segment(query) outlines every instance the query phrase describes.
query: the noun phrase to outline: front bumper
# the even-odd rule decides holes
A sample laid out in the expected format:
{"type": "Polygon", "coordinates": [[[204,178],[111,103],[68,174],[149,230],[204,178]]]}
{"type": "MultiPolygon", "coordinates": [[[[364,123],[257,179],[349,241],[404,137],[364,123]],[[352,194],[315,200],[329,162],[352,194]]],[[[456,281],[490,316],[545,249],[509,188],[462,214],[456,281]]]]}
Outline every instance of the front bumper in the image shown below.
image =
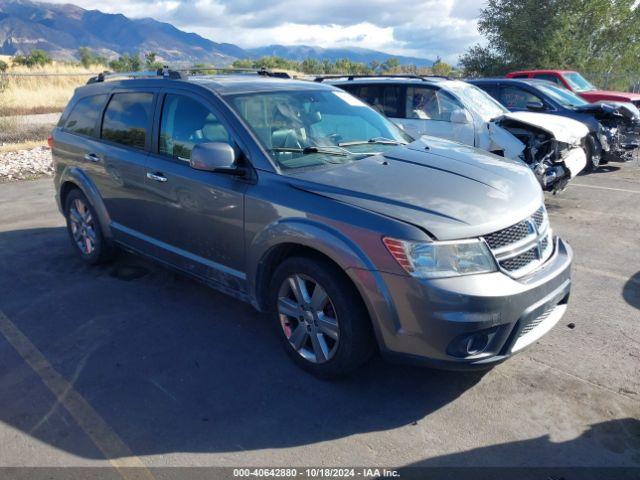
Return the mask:
{"type": "Polygon", "coordinates": [[[537,340],[552,328],[561,318],[570,296],[572,251],[564,241],[556,237],[553,256],[541,267],[526,277],[515,280],[500,272],[433,280],[419,280],[412,277],[384,273],[380,273],[388,291],[388,297],[393,303],[394,314],[387,324],[376,328],[382,353],[392,360],[423,364],[441,368],[464,369],[485,368],[504,360],[537,340]],[[487,342],[482,350],[470,353],[462,347],[471,334],[485,335],[487,342]]]}

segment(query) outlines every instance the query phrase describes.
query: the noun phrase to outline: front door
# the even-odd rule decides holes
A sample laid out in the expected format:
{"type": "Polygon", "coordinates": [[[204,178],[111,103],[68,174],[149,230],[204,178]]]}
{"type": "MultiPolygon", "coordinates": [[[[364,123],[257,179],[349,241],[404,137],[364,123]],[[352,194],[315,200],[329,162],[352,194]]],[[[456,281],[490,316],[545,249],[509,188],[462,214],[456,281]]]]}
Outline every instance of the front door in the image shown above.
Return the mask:
{"type": "Polygon", "coordinates": [[[244,290],[245,271],[244,260],[244,194],[248,183],[231,175],[195,170],[189,164],[192,149],[197,143],[212,142],[223,142],[236,146],[230,131],[213,105],[207,100],[198,96],[180,91],[168,91],[159,101],[160,118],[158,124],[155,150],[149,157],[146,178],[146,189],[152,201],[146,214],[149,220],[146,234],[154,240],[160,257],[183,269],[200,276],[222,288],[228,287],[234,290],[244,290]]]}

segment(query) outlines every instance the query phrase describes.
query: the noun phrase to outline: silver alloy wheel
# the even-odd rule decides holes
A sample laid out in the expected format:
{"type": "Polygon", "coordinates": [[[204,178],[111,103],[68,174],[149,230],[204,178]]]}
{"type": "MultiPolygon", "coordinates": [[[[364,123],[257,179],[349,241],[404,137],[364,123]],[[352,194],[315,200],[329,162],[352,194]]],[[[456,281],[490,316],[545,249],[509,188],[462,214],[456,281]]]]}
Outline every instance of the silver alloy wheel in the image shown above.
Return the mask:
{"type": "Polygon", "coordinates": [[[280,287],[278,295],[278,310],[280,322],[285,335],[292,347],[304,358],[313,363],[323,363],[333,358],[337,350],[339,339],[338,319],[334,305],[323,287],[310,277],[300,274],[296,274],[287,278],[280,287]]]}
{"type": "Polygon", "coordinates": [[[88,207],[83,200],[76,198],[69,207],[69,217],[72,235],[75,242],[78,247],[83,254],[88,255],[92,254],[96,247],[96,237],[94,220],[88,207]]]}

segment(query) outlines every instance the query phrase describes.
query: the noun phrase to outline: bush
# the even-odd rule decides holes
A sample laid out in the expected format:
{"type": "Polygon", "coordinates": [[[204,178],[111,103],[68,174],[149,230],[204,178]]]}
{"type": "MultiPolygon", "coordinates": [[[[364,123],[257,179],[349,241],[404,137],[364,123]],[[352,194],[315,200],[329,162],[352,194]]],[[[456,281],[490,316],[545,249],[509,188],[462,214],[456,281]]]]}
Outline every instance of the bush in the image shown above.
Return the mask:
{"type": "Polygon", "coordinates": [[[96,54],[86,47],[80,47],[78,51],[78,55],[80,62],[83,67],[88,68],[92,65],[106,65],[108,60],[104,57],[96,54]]]}
{"type": "Polygon", "coordinates": [[[49,64],[53,61],[52,60],[48,53],[43,50],[39,49],[34,49],[27,55],[18,55],[14,57],[13,62],[14,64],[28,66],[26,67],[43,66],[49,64]]]}
{"type": "Polygon", "coordinates": [[[2,60],[0,60],[0,72],[5,72],[8,68],[8,64],[2,60]]]}
{"type": "Polygon", "coordinates": [[[112,71],[119,72],[132,72],[141,71],[143,64],[141,59],[138,54],[124,54],[116,60],[109,62],[109,67],[112,71]]]}

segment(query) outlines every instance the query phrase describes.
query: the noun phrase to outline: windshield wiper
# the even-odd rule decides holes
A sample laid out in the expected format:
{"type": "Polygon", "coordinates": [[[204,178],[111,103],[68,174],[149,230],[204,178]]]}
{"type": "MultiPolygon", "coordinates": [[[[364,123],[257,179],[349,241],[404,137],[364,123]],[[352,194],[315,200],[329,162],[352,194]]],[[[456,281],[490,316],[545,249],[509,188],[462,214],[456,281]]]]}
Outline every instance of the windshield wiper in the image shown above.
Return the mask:
{"type": "Polygon", "coordinates": [[[368,140],[347,142],[339,143],[339,146],[349,146],[367,144],[376,144],[399,145],[405,145],[406,143],[384,137],[375,137],[368,140]]]}
{"type": "Polygon", "coordinates": [[[324,147],[308,146],[303,148],[293,147],[276,147],[271,149],[271,151],[278,152],[283,152],[302,153],[303,155],[310,154],[318,153],[331,155],[344,156],[348,156],[353,154],[340,146],[336,145],[337,146],[322,146],[324,147]]]}

